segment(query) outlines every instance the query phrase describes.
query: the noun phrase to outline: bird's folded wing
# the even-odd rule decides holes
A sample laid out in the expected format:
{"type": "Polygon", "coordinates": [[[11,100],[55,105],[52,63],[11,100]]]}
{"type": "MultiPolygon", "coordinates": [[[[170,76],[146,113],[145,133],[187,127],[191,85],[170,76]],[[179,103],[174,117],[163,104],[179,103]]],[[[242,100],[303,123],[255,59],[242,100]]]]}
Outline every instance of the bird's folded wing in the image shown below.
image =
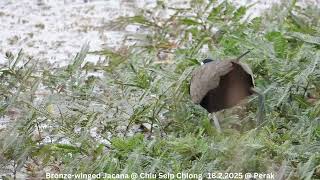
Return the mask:
{"type": "Polygon", "coordinates": [[[214,61],[212,62],[199,67],[199,68],[194,71],[192,76],[190,88],[190,93],[192,100],[194,103],[199,104],[201,101],[210,90],[214,89],[219,86],[220,77],[225,75],[231,71],[232,69],[232,65],[231,60],[227,60],[223,61],[214,61]]]}
{"type": "Polygon", "coordinates": [[[251,76],[251,80],[254,87],[255,85],[254,80],[253,76],[254,77],[253,73],[251,69],[247,64],[239,62],[238,64],[242,67],[247,74],[251,76]]]}

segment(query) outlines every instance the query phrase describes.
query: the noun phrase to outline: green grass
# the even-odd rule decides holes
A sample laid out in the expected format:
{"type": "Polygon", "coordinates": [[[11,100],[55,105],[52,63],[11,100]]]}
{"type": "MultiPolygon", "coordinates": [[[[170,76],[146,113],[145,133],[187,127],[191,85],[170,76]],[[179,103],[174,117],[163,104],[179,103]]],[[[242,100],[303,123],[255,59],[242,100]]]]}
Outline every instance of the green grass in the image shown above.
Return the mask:
{"type": "Polygon", "coordinates": [[[168,19],[163,19],[154,12],[160,11],[168,5],[160,3],[154,9],[142,10],[137,16],[120,18],[107,26],[120,29],[129,24],[139,25],[146,33],[128,35],[127,41],[134,39],[137,44],[116,51],[107,49],[91,53],[87,44],[82,49],[67,67],[57,68],[41,64],[24,56],[22,52],[18,54],[6,53],[7,65],[0,67],[0,116],[12,118],[5,129],[0,130],[0,172],[5,173],[4,179],[12,179],[20,172],[31,178],[44,178],[46,172],[57,173],[161,173],[184,173],[201,174],[220,172],[245,173],[250,172],[271,173],[289,179],[320,179],[320,49],[320,11],[315,7],[300,8],[292,1],[275,6],[260,17],[249,20],[243,19],[248,7],[235,7],[227,1],[217,4],[216,2],[206,3],[199,0],[193,0],[191,9],[175,9],[175,13],[168,19]],[[192,71],[203,58],[210,57],[217,59],[234,58],[252,47],[252,51],[244,60],[252,67],[257,88],[265,95],[265,122],[257,129],[255,121],[257,113],[258,99],[254,96],[246,103],[220,113],[223,132],[219,134],[211,124],[205,110],[191,102],[189,94],[189,83],[192,71]],[[97,64],[83,63],[87,53],[99,54],[105,56],[106,60],[97,64]],[[101,72],[103,77],[88,76],[88,72],[101,72]],[[218,28],[217,32],[210,31],[212,27],[218,28]],[[208,52],[201,51],[202,47],[207,47],[208,52]],[[92,137],[94,129],[99,136],[92,137]]]}

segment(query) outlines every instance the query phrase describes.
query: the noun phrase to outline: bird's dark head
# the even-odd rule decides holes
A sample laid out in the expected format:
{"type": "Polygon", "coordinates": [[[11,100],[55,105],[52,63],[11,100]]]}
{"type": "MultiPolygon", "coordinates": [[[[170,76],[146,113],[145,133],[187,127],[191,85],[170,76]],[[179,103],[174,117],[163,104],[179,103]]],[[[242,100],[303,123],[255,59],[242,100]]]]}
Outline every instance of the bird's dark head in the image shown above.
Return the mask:
{"type": "Polygon", "coordinates": [[[205,65],[204,64],[214,61],[211,59],[204,59],[201,63],[201,65],[205,65]]]}

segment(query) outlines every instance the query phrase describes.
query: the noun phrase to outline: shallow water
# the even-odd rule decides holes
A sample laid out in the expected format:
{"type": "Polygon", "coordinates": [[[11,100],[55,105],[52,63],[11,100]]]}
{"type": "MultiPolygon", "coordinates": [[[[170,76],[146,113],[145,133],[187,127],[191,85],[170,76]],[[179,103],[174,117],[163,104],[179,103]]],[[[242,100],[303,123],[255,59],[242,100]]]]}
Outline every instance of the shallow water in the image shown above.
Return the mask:
{"type": "MultiPolygon", "coordinates": [[[[106,47],[114,48],[119,47],[126,33],[135,31],[136,27],[129,27],[124,31],[116,31],[106,30],[103,26],[108,22],[120,16],[132,16],[138,8],[149,8],[156,5],[156,0],[88,0],[86,4],[84,0],[0,0],[0,27],[1,31],[0,42],[0,64],[2,64],[7,60],[3,57],[6,51],[10,51],[16,54],[21,48],[28,55],[43,62],[49,62],[58,66],[64,66],[71,60],[85,42],[90,42],[90,50],[94,51],[106,47]]],[[[246,5],[255,4],[249,11],[247,15],[253,17],[258,15],[273,3],[280,2],[276,0],[265,1],[253,0],[238,0],[232,2],[238,5],[246,5]]],[[[188,7],[188,1],[182,0],[177,1],[169,1],[169,6],[180,7],[188,7]]],[[[303,4],[309,3],[320,4],[320,0],[304,0],[299,2],[303,4]]],[[[89,55],[86,60],[93,62],[98,61],[100,57],[89,55]]]]}

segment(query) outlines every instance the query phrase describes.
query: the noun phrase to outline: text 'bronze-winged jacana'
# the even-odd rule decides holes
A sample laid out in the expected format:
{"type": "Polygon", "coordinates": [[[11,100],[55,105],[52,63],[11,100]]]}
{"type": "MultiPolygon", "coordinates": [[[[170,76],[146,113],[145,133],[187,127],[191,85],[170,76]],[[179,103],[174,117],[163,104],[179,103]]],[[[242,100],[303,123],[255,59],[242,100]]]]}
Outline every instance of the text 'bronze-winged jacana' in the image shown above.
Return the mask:
{"type": "MultiPolygon", "coordinates": [[[[218,60],[214,61],[210,59],[206,59],[202,62],[205,64],[194,70],[191,81],[190,86],[190,93],[193,103],[199,104],[209,112],[209,113],[214,113],[221,110],[225,109],[230,108],[236,105],[242,100],[251,95],[255,93],[259,95],[259,104],[262,104],[262,96],[254,90],[254,83],[253,74],[249,66],[243,63],[239,62],[242,57],[251,51],[247,51],[236,59],[226,60],[218,60]]],[[[216,126],[220,132],[220,126],[217,119],[213,114],[213,119],[216,126]]],[[[262,117],[261,112],[263,108],[259,108],[258,121],[260,121],[262,117]]]]}

